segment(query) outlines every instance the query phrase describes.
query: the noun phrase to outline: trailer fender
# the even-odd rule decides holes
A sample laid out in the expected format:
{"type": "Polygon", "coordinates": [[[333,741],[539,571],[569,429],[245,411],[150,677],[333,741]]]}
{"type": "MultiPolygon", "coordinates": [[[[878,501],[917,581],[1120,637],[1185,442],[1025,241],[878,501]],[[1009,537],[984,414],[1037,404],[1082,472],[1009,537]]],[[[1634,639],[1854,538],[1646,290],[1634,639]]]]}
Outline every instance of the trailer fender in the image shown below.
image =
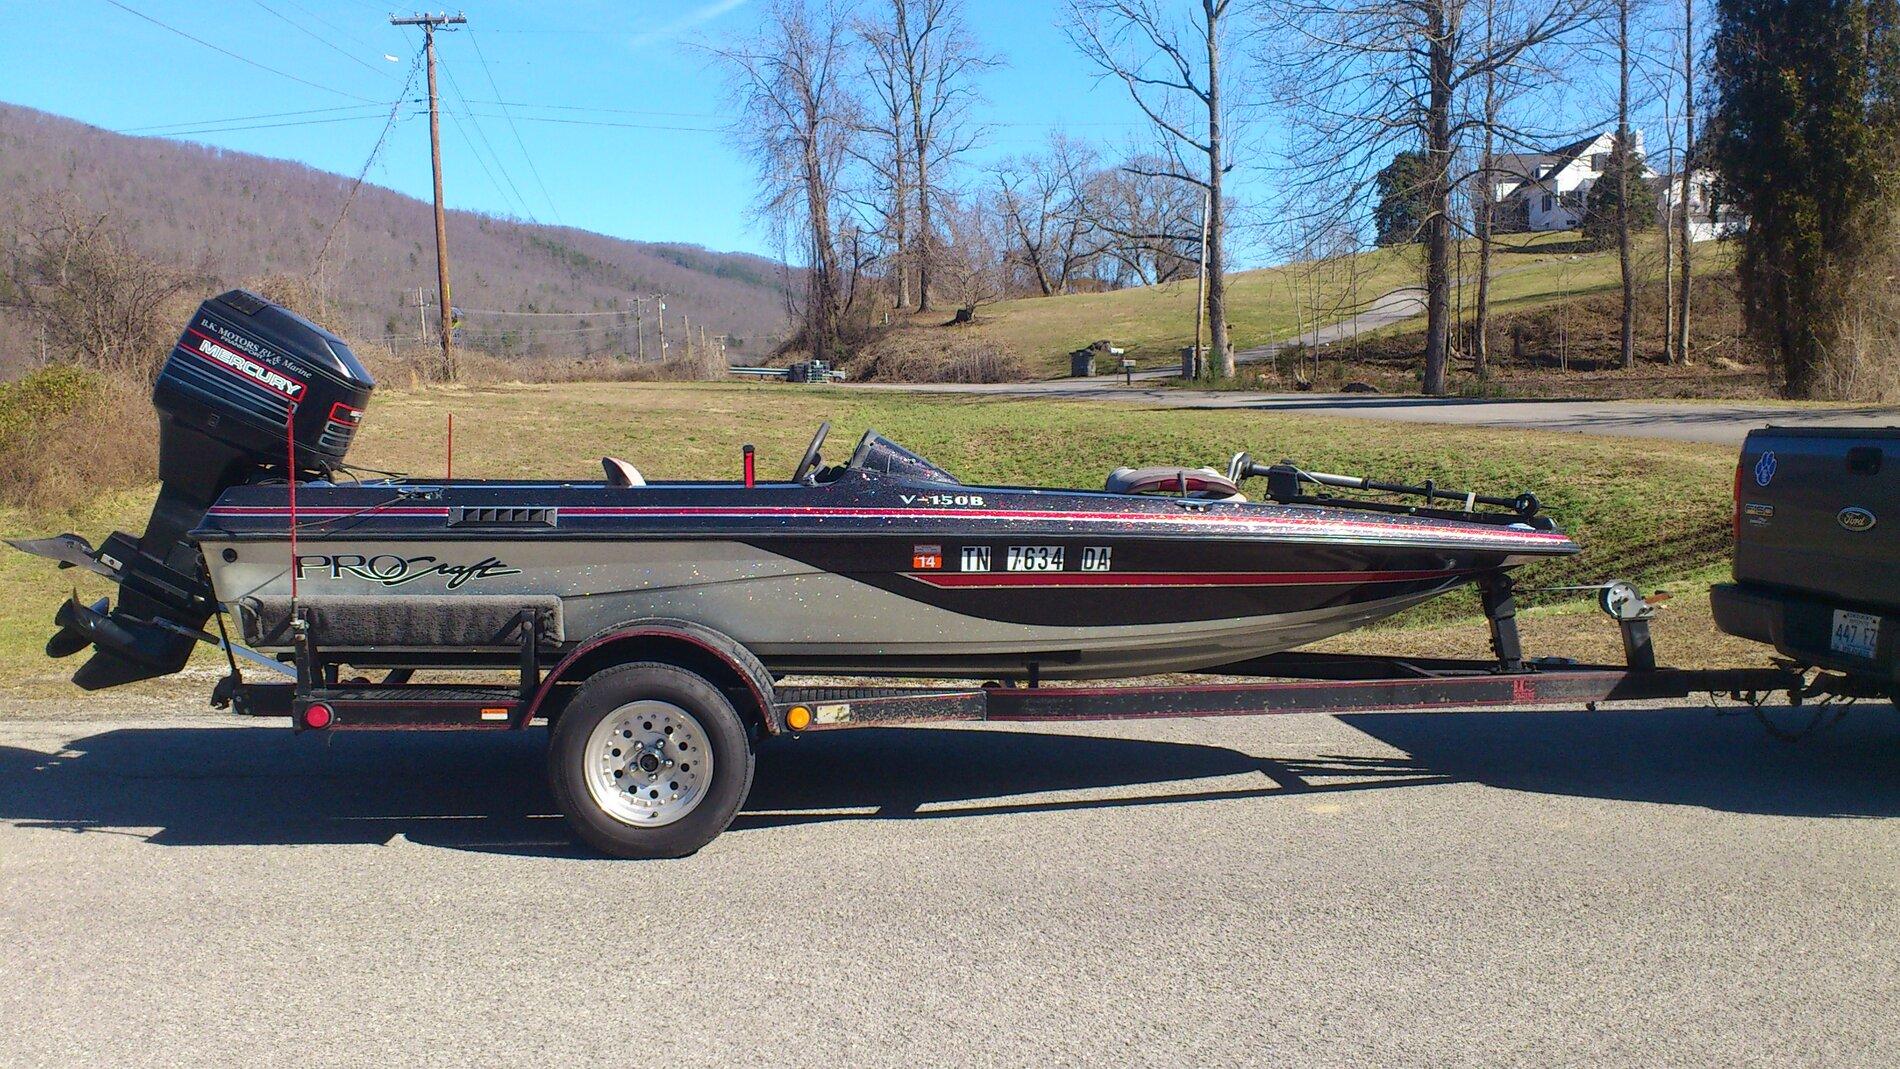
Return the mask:
{"type": "Polygon", "coordinates": [[[761,726],[767,734],[779,734],[784,728],[775,711],[774,681],[757,657],[736,640],[709,627],[689,621],[669,619],[647,619],[611,625],[581,643],[545,675],[530,701],[520,710],[516,727],[525,727],[542,710],[556,686],[564,682],[577,682],[602,669],[634,661],[649,660],[672,664],[700,674],[728,693],[741,714],[761,726]]]}

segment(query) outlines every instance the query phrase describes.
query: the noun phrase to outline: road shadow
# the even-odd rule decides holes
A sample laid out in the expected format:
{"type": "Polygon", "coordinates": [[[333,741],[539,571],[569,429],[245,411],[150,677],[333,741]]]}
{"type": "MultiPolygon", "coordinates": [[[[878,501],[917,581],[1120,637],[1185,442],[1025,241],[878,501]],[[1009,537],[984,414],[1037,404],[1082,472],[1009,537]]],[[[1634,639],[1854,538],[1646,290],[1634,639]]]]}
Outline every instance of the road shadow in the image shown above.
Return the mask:
{"type": "MultiPolygon", "coordinates": [[[[1591,713],[1377,714],[1341,720],[1401,752],[1277,760],[1215,745],[1064,734],[966,729],[879,728],[770,740],[762,747],[753,794],[732,828],[737,831],[836,821],[934,819],[1250,799],[1468,782],[1515,790],[1792,816],[1873,817],[1900,815],[1900,716],[1883,706],[1861,708],[1831,729],[1792,745],[1772,737],[1749,717],[1695,709],[1591,713]]],[[[115,728],[74,741],[58,753],[0,746],[0,819],[17,827],[81,834],[120,834],[163,846],[381,844],[397,839],[482,852],[579,857],[544,783],[545,734],[376,733],[320,735],[254,727],[115,728]]],[[[1782,709],[1774,715],[1786,725],[1805,723],[1806,712],[1782,709]]]]}
{"type": "MultiPolygon", "coordinates": [[[[160,846],[382,844],[400,837],[424,844],[493,852],[578,856],[544,781],[545,733],[371,733],[303,734],[255,726],[119,728],[76,740],[56,754],[0,746],[0,820],[25,828],[133,836],[160,846]]],[[[891,727],[768,740],[761,748],[754,790],[734,830],[849,819],[920,819],[986,813],[1165,804],[1231,797],[1438,782],[1405,762],[1351,759],[1280,763],[1217,746],[1057,734],[891,727]],[[1075,791],[1081,798],[983,806],[983,799],[1075,791]],[[1238,788],[1212,790],[1170,786],[1231,776],[1253,776],[1238,788]],[[919,812],[932,803],[956,803],[955,812],[919,812]],[[1316,788],[1307,779],[1324,777],[1330,784],[1316,788]]]]}
{"type": "MultiPolygon", "coordinates": [[[[1607,706],[1603,712],[1525,712],[1463,715],[1389,714],[1343,716],[1345,723],[1407,754],[1415,765],[1452,780],[1527,792],[1699,807],[1735,813],[1809,817],[1900,817],[1900,715],[1884,701],[1863,703],[1821,712],[1817,729],[1793,741],[1775,736],[1744,708],[1688,708],[1626,712],[1607,706]]],[[[1798,733],[1816,721],[1814,708],[1771,707],[1763,713],[1781,732],[1798,733]]]]}

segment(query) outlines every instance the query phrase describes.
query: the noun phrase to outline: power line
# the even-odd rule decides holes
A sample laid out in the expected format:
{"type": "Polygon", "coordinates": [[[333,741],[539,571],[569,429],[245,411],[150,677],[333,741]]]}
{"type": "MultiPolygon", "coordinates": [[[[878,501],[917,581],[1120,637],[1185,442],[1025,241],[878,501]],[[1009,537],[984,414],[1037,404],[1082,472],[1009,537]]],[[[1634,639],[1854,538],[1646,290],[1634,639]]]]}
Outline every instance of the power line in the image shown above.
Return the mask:
{"type": "Polygon", "coordinates": [[[323,85],[263,64],[169,25],[126,5],[118,0],[105,0],[105,2],[143,20],[193,42],[247,65],[331,94],[379,105],[380,101],[323,85]]]}
{"type": "MultiPolygon", "coordinates": [[[[185,121],[131,128],[124,128],[114,132],[122,134],[133,134],[179,127],[193,127],[265,119],[332,113],[342,111],[358,111],[373,107],[380,108],[381,104],[373,105],[358,104],[248,115],[225,118],[185,121]]],[[[372,114],[364,117],[376,117],[372,114]]]]}
{"type": "MultiPolygon", "coordinates": [[[[560,225],[565,225],[557,207],[539,173],[532,154],[527,150],[512,116],[505,105],[501,105],[503,114],[507,118],[510,129],[517,145],[529,167],[531,174],[549,206],[550,210],[560,225]]],[[[488,63],[472,30],[468,34],[468,38],[476,53],[489,83],[499,103],[500,92],[488,63]]]]}
{"type": "Polygon", "coordinates": [[[381,116],[371,114],[286,122],[229,126],[215,126],[198,129],[171,130],[143,136],[170,138],[198,135],[248,131],[375,120],[381,116]]]}
{"type": "MultiPolygon", "coordinates": [[[[494,161],[495,169],[500,172],[521,211],[532,221],[538,222],[498,154],[494,149],[483,128],[459,87],[459,82],[451,69],[444,62],[441,67],[447,75],[452,92],[490,156],[494,161]]],[[[465,132],[462,136],[467,139],[465,132]]]]}
{"type": "Polygon", "coordinates": [[[424,57],[419,53],[412,63],[406,80],[399,95],[391,105],[387,120],[364,164],[352,185],[337,218],[330,228],[318,253],[311,273],[313,277],[321,272],[326,261],[328,252],[335,237],[346,218],[369,171],[380,154],[390,133],[397,121],[400,108],[413,89],[416,77],[420,70],[424,57]]]}
{"type": "MultiPolygon", "coordinates": [[[[725,128],[709,127],[697,127],[634,123],[599,120],[573,119],[556,117],[523,115],[518,117],[523,121],[569,125],[683,132],[726,133],[725,128]]],[[[488,115],[484,117],[500,117],[493,115],[488,115]]]]}
{"type": "Polygon", "coordinates": [[[285,0],[283,1],[303,12],[316,22],[345,38],[373,52],[382,53],[381,48],[366,41],[347,30],[327,20],[317,13],[304,6],[299,0],[285,0]]]}
{"type": "Polygon", "coordinates": [[[252,3],[289,25],[360,66],[368,70],[379,78],[394,80],[394,76],[353,54],[266,4],[261,0],[252,0],[252,3]]]}

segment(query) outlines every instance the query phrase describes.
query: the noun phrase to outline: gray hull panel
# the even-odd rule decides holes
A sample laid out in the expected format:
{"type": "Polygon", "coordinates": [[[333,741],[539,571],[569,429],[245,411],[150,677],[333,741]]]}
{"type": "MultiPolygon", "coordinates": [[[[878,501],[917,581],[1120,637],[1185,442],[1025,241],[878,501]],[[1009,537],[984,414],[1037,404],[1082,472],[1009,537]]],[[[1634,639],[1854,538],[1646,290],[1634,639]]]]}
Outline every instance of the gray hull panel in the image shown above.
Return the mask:
{"type": "MultiPolygon", "coordinates": [[[[334,540],[300,545],[299,596],[436,597],[451,593],[559,597],[567,640],[574,642],[628,621],[660,617],[693,621],[730,635],[774,669],[889,675],[1021,675],[1032,661],[1047,678],[1107,678],[1212,667],[1292,648],[1376,621],[1433,596],[1440,590],[1307,612],[1126,626],[1041,626],[985,619],[943,609],[738,542],[689,540],[489,542],[458,539],[451,542],[351,542],[346,551],[334,540]]],[[[249,597],[283,597],[291,593],[288,545],[280,542],[206,542],[203,548],[218,598],[229,606],[249,597]]],[[[1153,597],[1153,591],[1128,590],[1128,598],[1153,597]]]]}

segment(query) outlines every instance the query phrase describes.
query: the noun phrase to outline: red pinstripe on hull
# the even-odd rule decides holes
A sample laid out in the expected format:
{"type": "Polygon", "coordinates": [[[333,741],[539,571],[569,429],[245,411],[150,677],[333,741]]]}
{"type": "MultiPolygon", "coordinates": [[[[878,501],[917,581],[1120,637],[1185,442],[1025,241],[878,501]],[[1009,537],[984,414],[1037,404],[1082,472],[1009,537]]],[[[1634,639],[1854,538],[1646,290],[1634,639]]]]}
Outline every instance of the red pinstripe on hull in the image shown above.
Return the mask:
{"type": "Polygon", "coordinates": [[[1419,581],[1473,574],[1474,569],[1443,569],[1435,570],[1318,572],[1113,572],[983,573],[905,573],[909,578],[939,588],[1093,587],[1189,587],[1210,586],[1229,587],[1335,585],[1419,581]]]}
{"type": "MultiPolygon", "coordinates": [[[[1023,520],[1140,523],[1211,528],[1232,527],[1250,534],[1307,532],[1316,528],[1341,535],[1395,539],[1450,540],[1522,546],[1567,544],[1570,540],[1563,534],[1543,531],[1486,529],[1477,527],[1450,529],[1423,524],[1381,523],[1322,517],[1142,513],[1138,512],[1086,512],[1047,510],[799,507],[782,506],[702,507],[650,506],[612,507],[574,506],[560,508],[563,516],[577,518],[643,517],[657,519],[736,518],[953,519],[1023,520]]],[[[449,514],[446,507],[365,507],[299,508],[300,515],[316,518],[436,517],[449,514]]],[[[285,515],[281,507],[223,506],[211,508],[209,516],[225,518],[273,518],[285,515]]]]}

